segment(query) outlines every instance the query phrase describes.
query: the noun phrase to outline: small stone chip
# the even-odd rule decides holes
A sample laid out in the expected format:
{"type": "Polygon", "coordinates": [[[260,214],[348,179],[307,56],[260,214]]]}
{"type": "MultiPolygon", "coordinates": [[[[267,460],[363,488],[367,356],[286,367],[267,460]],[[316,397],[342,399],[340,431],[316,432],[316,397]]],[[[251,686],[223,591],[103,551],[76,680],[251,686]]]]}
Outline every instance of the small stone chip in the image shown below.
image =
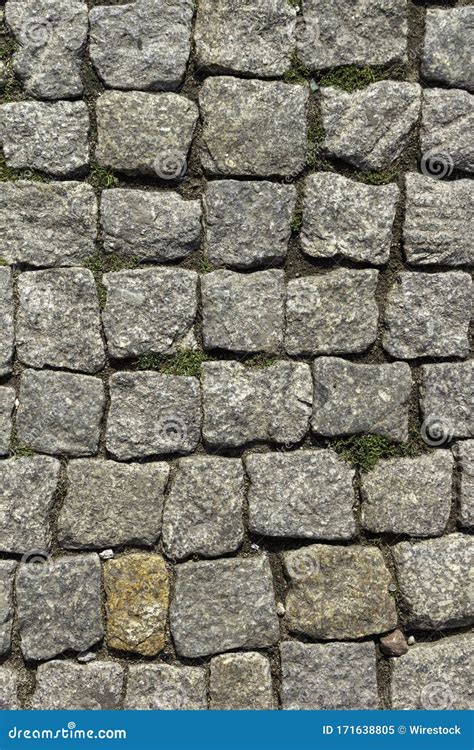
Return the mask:
{"type": "Polygon", "coordinates": [[[408,643],[403,632],[397,628],[387,635],[380,638],[379,645],[382,653],[388,656],[399,657],[408,652],[409,648],[408,643]]]}
{"type": "Polygon", "coordinates": [[[7,387],[0,387],[0,456],[8,455],[10,448],[10,443],[12,428],[12,415],[14,407],[15,397],[15,392],[13,388],[7,387]]]}
{"type": "Polygon", "coordinates": [[[470,173],[474,172],[474,149],[471,136],[474,129],[474,96],[465,91],[459,89],[453,90],[424,88],[423,93],[422,118],[420,134],[421,144],[421,162],[425,172],[439,179],[449,176],[455,168],[470,173]]]}
{"type": "Polygon", "coordinates": [[[459,463],[461,472],[460,479],[460,516],[459,521],[462,526],[468,528],[474,528],[474,440],[469,440],[464,442],[460,442],[454,447],[453,451],[459,463]]]}
{"type": "Polygon", "coordinates": [[[13,289],[12,275],[10,269],[0,267],[0,378],[11,373],[12,366],[14,343],[14,312],[13,289]]]}
{"type": "Polygon", "coordinates": [[[13,669],[5,666],[0,666],[0,710],[16,710],[20,708],[17,694],[18,684],[18,673],[13,669]]]}
{"type": "Polygon", "coordinates": [[[426,13],[424,46],[421,63],[421,71],[424,78],[431,81],[436,81],[451,86],[474,91],[474,65],[472,57],[472,31],[474,27],[474,7],[457,7],[455,8],[429,8],[426,13]]]}
{"type": "Polygon", "coordinates": [[[14,578],[17,565],[16,561],[8,560],[0,560],[0,655],[7,654],[10,650],[14,612],[13,591],[14,578]]]}
{"type": "Polygon", "coordinates": [[[474,367],[472,361],[460,363],[432,364],[421,367],[420,403],[424,421],[423,425],[426,438],[429,445],[439,446],[449,442],[455,437],[465,438],[474,437],[474,413],[472,408],[474,367]]]}
{"type": "Polygon", "coordinates": [[[270,663],[268,658],[258,653],[248,653],[244,654],[225,654],[212,658],[210,665],[210,710],[271,710],[275,708],[272,690],[272,683],[270,663]]]}
{"type": "Polygon", "coordinates": [[[66,661],[59,660],[40,664],[36,673],[36,688],[32,698],[31,709],[36,710],[114,710],[120,709],[120,705],[124,676],[124,670],[122,666],[113,662],[102,662],[86,665],[80,665],[66,661]]]}
{"type": "Polygon", "coordinates": [[[165,664],[139,664],[141,665],[130,665],[124,709],[129,710],[207,710],[206,681],[206,675],[205,670],[199,667],[178,667],[165,664]]]}

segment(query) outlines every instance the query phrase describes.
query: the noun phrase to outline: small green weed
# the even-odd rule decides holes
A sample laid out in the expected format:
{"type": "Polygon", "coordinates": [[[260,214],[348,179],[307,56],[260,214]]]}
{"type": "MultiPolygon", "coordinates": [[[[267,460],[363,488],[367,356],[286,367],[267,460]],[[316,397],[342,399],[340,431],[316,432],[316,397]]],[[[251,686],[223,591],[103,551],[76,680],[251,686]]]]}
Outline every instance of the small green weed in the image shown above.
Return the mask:
{"type": "Polygon", "coordinates": [[[291,56],[291,67],[282,75],[285,82],[293,84],[306,84],[312,74],[310,69],[302,63],[297,53],[295,51],[291,56]]]}
{"type": "Polygon", "coordinates": [[[331,447],[337,452],[355,468],[365,473],[373,470],[379,460],[398,457],[414,457],[423,452],[423,444],[418,433],[411,433],[407,443],[396,443],[384,437],[375,435],[357,435],[332,441],[331,447]]]}
{"type": "Polygon", "coordinates": [[[197,350],[180,350],[174,356],[168,357],[161,355],[144,355],[137,360],[136,367],[139,370],[157,370],[164,374],[200,377],[202,363],[207,360],[207,356],[204,352],[197,350]]]}
{"type": "Polygon", "coordinates": [[[271,366],[277,362],[277,358],[275,357],[269,356],[262,353],[251,355],[243,359],[242,362],[245,366],[257,368],[265,368],[271,366]]]}
{"type": "Polygon", "coordinates": [[[363,88],[384,78],[384,74],[368,66],[360,68],[353,65],[335,68],[322,76],[319,81],[320,86],[333,87],[340,88],[348,92],[352,92],[358,89],[363,88]]]}
{"type": "Polygon", "coordinates": [[[111,188],[116,187],[119,183],[118,179],[110,169],[100,166],[97,164],[92,164],[90,170],[90,182],[94,188],[111,188]]]}

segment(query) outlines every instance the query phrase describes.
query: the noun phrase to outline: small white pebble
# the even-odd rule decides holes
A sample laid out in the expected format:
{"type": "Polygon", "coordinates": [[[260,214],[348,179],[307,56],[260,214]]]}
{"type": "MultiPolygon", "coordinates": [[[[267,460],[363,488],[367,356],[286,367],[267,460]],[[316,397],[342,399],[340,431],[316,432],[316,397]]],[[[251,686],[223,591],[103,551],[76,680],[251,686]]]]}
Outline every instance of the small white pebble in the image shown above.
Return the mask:
{"type": "Polygon", "coordinates": [[[284,605],[280,602],[278,602],[276,606],[276,611],[278,615],[282,616],[284,615],[286,611],[284,605]]]}
{"type": "Polygon", "coordinates": [[[260,549],[259,545],[252,543],[250,546],[252,550],[257,551],[260,549]]]}
{"type": "Polygon", "coordinates": [[[99,557],[103,560],[108,560],[113,558],[114,557],[114,553],[112,549],[107,549],[99,553],[99,557]]]}
{"type": "Polygon", "coordinates": [[[414,636],[409,636],[407,640],[408,645],[412,645],[415,644],[416,640],[414,636]]]}
{"type": "Polygon", "coordinates": [[[93,652],[82,652],[84,653],[79,653],[77,657],[77,661],[84,664],[88,663],[96,659],[96,654],[93,652]]]}
{"type": "Polygon", "coordinates": [[[20,404],[20,402],[18,398],[16,398],[14,404],[16,409],[18,409],[20,404]]]}
{"type": "Polygon", "coordinates": [[[393,593],[397,591],[397,587],[396,584],[392,583],[388,586],[388,591],[393,593]]]}

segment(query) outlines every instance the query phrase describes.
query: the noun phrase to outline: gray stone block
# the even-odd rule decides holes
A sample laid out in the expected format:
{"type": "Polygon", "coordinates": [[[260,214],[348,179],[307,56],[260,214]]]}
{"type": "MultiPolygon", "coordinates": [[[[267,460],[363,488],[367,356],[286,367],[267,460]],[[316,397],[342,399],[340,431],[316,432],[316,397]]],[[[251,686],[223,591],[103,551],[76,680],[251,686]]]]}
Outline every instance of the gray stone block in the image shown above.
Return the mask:
{"type": "Polygon", "coordinates": [[[15,393],[14,388],[0,387],[0,456],[8,455],[10,448],[10,443],[12,428],[12,416],[15,400],[15,393]]]}
{"type": "Polygon", "coordinates": [[[14,322],[13,281],[10,269],[0,267],[0,378],[11,373],[12,366],[14,343],[14,322]]]}
{"type": "Polygon", "coordinates": [[[474,437],[474,415],[472,404],[474,390],[473,383],[474,370],[472,361],[461,363],[432,364],[421,367],[420,403],[423,419],[422,431],[428,443],[433,446],[443,445],[456,437],[474,437]]]}
{"type": "Polygon", "coordinates": [[[120,706],[124,676],[124,669],[120,664],[112,662],[100,662],[82,665],[60,660],[40,664],[36,673],[36,687],[31,700],[31,709],[36,710],[118,710],[120,706]]]}
{"type": "Polygon", "coordinates": [[[15,561],[9,560],[2,560],[0,563],[0,655],[4,655],[8,653],[11,647],[12,631],[14,612],[13,591],[14,577],[17,565],[15,561]]]}
{"type": "Polygon", "coordinates": [[[471,134],[474,128],[474,96],[463,90],[430,89],[426,88],[423,92],[422,117],[420,134],[421,150],[421,165],[425,172],[439,179],[449,176],[455,168],[470,173],[474,172],[474,148],[472,141],[471,134]]]}
{"type": "Polygon", "coordinates": [[[474,90],[474,63],[472,57],[472,39],[471,35],[474,28],[474,7],[457,7],[455,8],[428,8],[426,15],[424,44],[421,63],[421,71],[424,78],[451,86],[474,90]]]}
{"type": "Polygon", "coordinates": [[[268,658],[258,653],[249,653],[245,654],[225,654],[212,658],[210,666],[210,710],[271,710],[275,708],[272,690],[272,683],[270,663],[268,658]]]}
{"type": "Polygon", "coordinates": [[[453,452],[457,459],[460,469],[460,514],[459,521],[462,526],[468,528],[474,528],[474,440],[466,440],[468,441],[458,443],[453,447],[453,452]]]}
{"type": "Polygon", "coordinates": [[[124,709],[129,710],[207,710],[206,681],[206,674],[204,669],[195,666],[179,667],[166,664],[138,664],[130,666],[124,709]]]}
{"type": "Polygon", "coordinates": [[[0,710],[16,710],[20,708],[17,692],[18,686],[18,677],[17,673],[13,668],[2,666],[0,669],[0,710]]]}

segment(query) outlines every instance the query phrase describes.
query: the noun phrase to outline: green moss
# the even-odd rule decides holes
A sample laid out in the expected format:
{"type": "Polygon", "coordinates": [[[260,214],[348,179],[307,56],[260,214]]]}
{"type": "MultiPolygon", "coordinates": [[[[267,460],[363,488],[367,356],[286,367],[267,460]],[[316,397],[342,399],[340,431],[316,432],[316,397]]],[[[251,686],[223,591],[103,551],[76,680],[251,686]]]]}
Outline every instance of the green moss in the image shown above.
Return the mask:
{"type": "Polygon", "coordinates": [[[207,356],[204,352],[196,350],[181,350],[173,356],[155,355],[145,355],[139,358],[136,364],[136,368],[140,370],[157,370],[164,374],[200,377],[202,363],[207,360],[207,356]]]}
{"type": "Polygon", "coordinates": [[[312,74],[310,69],[302,63],[297,53],[295,51],[291,56],[291,67],[282,75],[285,82],[293,84],[306,84],[312,74]]]}
{"type": "Polygon", "coordinates": [[[46,181],[45,176],[32,170],[16,169],[8,166],[4,156],[0,155],[0,182],[23,180],[29,180],[42,182],[46,181]]]}
{"type": "Polygon", "coordinates": [[[396,181],[398,180],[399,172],[393,168],[392,170],[380,171],[381,172],[370,171],[366,172],[360,171],[355,172],[352,176],[358,181],[373,185],[381,185],[396,181]]]}
{"type": "Polygon", "coordinates": [[[90,168],[90,175],[89,180],[93,187],[98,188],[111,188],[116,187],[119,183],[118,179],[110,169],[100,166],[97,164],[92,164],[90,168]]]}
{"type": "Polygon", "coordinates": [[[12,439],[10,452],[15,458],[30,457],[34,455],[34,451],[28,446],[22,443],[16,439],[12,439]]]}
{"type": "Polygon", "coordinates": [[[414,457],[426,450],[418,432],[412,431],[407,443],[396,443],[384,437],[375,435],[357,435],[332,441],[330,446],[354,467],[365,473],[373,470],[379,460],[398,457],[414,457]]]}
{"type": "Polygon", "coordinates": [[[303,208],[300,206],[295,209],[291,221],[291,229],[294,234],[297,234],[301,230],[303,222],[303,208]]]}
{"type": "Polygon", "coordinates": [[[299,0],[288,0],[289,5],[296,8],[299,8],[299,0]]]}
{"type": "Polygon", "coordinates": [[[0,257],[0,266],[4,266],[8,265],[8,263],[4,258],[0,257]]]}
{"type": "Polygon", "coordinates": [[[200,272],[204,274],[207,273],[214,271],[215,269],[206,257],[205,257],[200,260],[199,268],[200,272]]]}
{"type": "Polygon", "coordinates": [[[83,265],[93,273],[96,283],[99,302],[101,310],[105,309],[106,299],[106,290],[102,282],[102,277],[104,273],[121,271],[121,270],[134,269],[139,265],[139,261],[135,256],[127,257],[122,257],[115,254],[106,255],[99,254],[86,258],[83,265]]]}
{"type": "Polygon", "coordinates": [[[352,92],[357,89],[365,87],[380,80],[385,77],[382,71],[367,66],[361,68],[352,65],[343,67],[335,68],[322,76],[319,82],[321,86],[328,86],[340,88],[348,92],[352,92]]]}
{"type": "Polygon", "coordinates": [[[242,360],[243,364],[249,367],[260,368],[265,368],[271,366],[277,362],[277,358],[273,357],[260,353],[258,354],[250,355],[242,360]]]}

